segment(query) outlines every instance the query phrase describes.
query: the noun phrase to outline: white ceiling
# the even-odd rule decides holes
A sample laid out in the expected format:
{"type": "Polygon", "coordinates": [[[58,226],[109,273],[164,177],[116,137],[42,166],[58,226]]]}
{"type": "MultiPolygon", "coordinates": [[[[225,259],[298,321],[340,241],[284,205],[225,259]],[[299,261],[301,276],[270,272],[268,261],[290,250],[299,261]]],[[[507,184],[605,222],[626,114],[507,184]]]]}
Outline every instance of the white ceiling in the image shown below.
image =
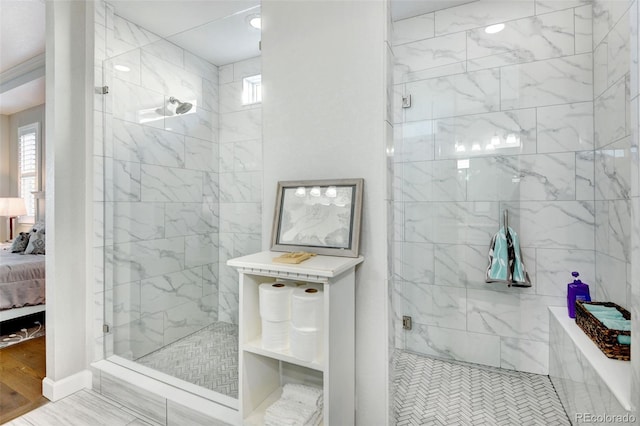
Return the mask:
{"type": "MultiPolygon", "coordinates": [[[[116,14],[137,24],[219,66],[261,54],[258,48],[260,32],[248,26],[246,16],[259,12],[260,0],[110,0],[116,14]]],[[[0,0],[0,84],[4,73],[43,53],[45,49],[45,0],[0,0]]],[[[44,103],[44,79],[42,77],[0,94],[0,114],[7,115],[44,103]]],[[[391,0],[392,19],[398,20],[470,2],[470,0],[391,0]]]]}

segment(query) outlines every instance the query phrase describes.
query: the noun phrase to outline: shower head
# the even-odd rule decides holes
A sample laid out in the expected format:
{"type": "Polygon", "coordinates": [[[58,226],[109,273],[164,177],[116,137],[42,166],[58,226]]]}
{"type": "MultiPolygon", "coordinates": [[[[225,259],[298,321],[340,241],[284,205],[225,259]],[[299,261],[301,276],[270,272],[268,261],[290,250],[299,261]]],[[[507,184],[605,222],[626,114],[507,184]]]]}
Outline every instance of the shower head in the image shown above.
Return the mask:
{"type": "Polygon", "coordinates": [[[170,97],[168,101],[172,104],[178,104],[176,108],[176,114],[183,114],[187,113],[191,109],[193,105],[191,103],[185,102],[184,103],[180,101],[176,98],[174,97],[170,97]]]}

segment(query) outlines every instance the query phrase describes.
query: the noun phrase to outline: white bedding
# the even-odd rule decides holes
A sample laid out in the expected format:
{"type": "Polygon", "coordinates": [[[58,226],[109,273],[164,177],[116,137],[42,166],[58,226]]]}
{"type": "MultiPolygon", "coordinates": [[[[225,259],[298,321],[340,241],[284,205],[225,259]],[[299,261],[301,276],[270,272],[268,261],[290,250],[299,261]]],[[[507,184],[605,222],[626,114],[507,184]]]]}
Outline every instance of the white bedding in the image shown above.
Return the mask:
{"type": "Polygon", "coordinates": [[[7,246],[0,248],[0,310],[3,310],[43,304],[45,303],[45,255],[27,255],[10,253],[7,246]]]}

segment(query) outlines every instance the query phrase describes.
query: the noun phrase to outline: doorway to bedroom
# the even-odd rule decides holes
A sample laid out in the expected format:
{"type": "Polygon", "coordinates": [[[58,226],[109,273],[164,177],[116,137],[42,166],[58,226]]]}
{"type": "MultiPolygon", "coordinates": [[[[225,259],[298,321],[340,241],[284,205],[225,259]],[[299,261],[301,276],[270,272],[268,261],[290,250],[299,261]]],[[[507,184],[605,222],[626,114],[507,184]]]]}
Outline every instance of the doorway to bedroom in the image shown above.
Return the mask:
{"type": "Polygon", "coordinates": [[[258,251],[261,243],[261,100],[248,96],[259,93],[261,66],[259,46],[260,30],[249,23],[260,14],[259,2],[244,2],[231,10],[220,5],[191,2],[192,7],[204,8],[188,21],[174,20],[168,28],[144,17],[161,15],[176,16],[174,8],[187,8],[180,2],[137,2],[106,3],[104,59],[100,64],[104,87],[102,155],[95,157],[104,172],[95,207],[102,232],[97,250],[102,279],[104,315],[102,340],[105,359],[229,406],[237,404],[237,348],[238,292],[236,271],[226,266],[226,259],[258,251]]]}

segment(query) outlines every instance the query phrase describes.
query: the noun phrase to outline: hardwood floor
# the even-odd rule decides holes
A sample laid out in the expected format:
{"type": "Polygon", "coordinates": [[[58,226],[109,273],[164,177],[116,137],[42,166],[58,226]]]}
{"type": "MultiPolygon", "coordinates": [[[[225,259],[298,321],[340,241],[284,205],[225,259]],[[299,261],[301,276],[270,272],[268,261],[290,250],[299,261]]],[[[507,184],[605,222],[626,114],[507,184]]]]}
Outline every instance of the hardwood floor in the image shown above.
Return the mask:
{"type": "Polygon", "coordinates": [[[42,396],[42,381],[46,374],[45,363],[45,336],[32,339],[0,349],[0,424],[5,423],[42,405],[49,401],[42,396]]]}

